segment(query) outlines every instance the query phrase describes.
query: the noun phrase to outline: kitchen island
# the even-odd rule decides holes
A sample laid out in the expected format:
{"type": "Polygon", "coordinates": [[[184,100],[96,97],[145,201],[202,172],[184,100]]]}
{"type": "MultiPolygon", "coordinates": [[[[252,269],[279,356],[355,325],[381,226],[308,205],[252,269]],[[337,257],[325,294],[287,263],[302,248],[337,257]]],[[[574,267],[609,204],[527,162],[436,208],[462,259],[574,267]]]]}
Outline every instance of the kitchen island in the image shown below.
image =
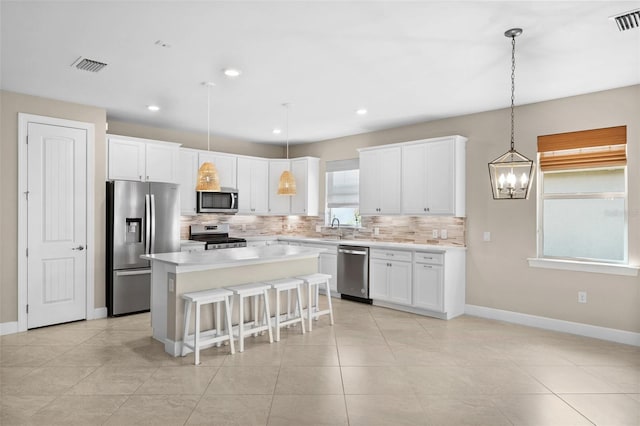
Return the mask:
{"type": "MultiPolygon", "coordinates": [[[[281,245],[259,247],[247,247],[195,252],[179,252],[143,255],[142,258],[151,261],[152,268],[151,287],[151,321],[153,337],[164,343],[166,352],[174,356],[179,356],[181,346],[184,303],[180,295],[184,293],[241,284],[310,274],[318,271],[318,258],[323,249],[281,245]]],[[[212,324],[211,312],[203,312],[202,318],[204,327],[212,324]]]]}

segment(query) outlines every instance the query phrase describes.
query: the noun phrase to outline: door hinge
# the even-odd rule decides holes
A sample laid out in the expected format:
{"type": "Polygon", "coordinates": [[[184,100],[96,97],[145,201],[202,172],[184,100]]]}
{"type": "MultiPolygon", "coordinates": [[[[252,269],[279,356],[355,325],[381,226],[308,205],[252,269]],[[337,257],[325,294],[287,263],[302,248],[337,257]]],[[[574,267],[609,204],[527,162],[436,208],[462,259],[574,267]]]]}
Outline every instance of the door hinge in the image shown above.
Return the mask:
{"type": "Polygon", "coordinates": [[[29,311],[29,304],[27,304],[26,307],[26,312],[28,315],[29,311]]]}

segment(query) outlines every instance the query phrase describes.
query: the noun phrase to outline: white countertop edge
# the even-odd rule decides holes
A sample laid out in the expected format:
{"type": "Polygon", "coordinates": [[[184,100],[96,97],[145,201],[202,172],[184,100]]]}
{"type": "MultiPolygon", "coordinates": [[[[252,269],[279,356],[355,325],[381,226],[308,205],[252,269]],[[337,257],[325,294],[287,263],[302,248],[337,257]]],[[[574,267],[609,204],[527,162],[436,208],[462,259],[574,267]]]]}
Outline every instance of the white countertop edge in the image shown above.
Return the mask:
{"type": "Polygon", "coordinates": [[[283,258],[256,259],[252,259],[244,261],[237,261],[212,265],[213,264],[205,264],[207,265],[198,264],[176,265],[176,273],[194,272],[199,271],[217,269],[237,267],[249,265],[253,265],[275,263],[313,258],[318,258],[319,253],[313,254],[290,256],[283,258]]]}
{"type": "Polygon", "coordinates": [[[305,242],[317,244],[339,245],[342,244],[346,245],[363,246],[374,248],[390,248],[410,250],[424,250],[445,252],[449,250],[461,250],[466,251],[468,247],[431,245],[411,243],[381,242],[377,241],[332,239],[327,239],[304,237],[277,236],[278,241],[290,241],[305,242]]]}
{"type": "Polygon", "coordinates": [[[558,259],[532,258],[527,258],[530,267],[549,269],[564,270],[584,272],[598,273],[614,275],[631,276],[637,276],[640,269],[640,267],[631,265],[613,264],[594,262],[577,261],[558,259]]]}

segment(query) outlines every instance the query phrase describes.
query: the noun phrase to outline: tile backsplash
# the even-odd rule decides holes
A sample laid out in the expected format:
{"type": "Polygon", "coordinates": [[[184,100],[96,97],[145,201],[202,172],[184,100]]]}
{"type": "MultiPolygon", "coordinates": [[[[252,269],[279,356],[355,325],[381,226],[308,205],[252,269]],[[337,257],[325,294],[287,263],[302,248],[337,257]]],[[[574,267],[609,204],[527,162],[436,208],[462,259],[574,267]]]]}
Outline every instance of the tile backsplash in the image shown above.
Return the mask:
{"type": "Polygon", "coordinates": [[[245,237],[281,235],[315,238],[327,238],[338,237],[340,233],[343,239],[352,240],[364,240],[411,243],[450,246],[466,246],[466,223],[465,218],[431,216],[427,217],[409,216],[372,216],[362,217],[362,228],[345,228],[335,229],[325,225],[323,216],[316,217],[298,216],[254,216],[211,214],[204,214],[196,216],[181,216],[181,239],[189,239],[189,226],[193,224],[208,223],[228,223],[230,227],[230,236],[245,237]],[[441,238],[442,230],[446,230],[447,239],[441,238]],[[439,238],[433,237],[436,230],[439,238]],[[319,225],[321,232],[315,232],[319,225]]]}

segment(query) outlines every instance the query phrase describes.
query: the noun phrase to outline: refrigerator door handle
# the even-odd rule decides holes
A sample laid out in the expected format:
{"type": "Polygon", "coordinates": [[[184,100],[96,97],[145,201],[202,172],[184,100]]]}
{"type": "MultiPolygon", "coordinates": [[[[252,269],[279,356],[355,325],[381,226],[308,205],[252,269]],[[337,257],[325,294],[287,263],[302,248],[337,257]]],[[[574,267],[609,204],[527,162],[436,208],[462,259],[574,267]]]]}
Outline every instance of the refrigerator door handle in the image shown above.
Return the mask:
{"type": "Polygon", "coordinates": [[[151,227],[151,221],[150,219],[151,215],[150,196],[147,194],[145,194],[145,241],[144,254],[150,254],[150,249],[151,227]]]}
{"type": "Polygon", "coordinates": [[[151,211],[150,217],[151,215],[151,225],[150,246],[150,253],[155,253],[155,230],[156,220],[155,195],[151,193],[150,197],[151,211]]]}
{"type": "Polygon", "coordinates": [[[115,271],[115,275],[118,276],[127,276],[140,275],[151,274],[151,269],[144,269],[142,270],[121,271],[115,271]]]}

